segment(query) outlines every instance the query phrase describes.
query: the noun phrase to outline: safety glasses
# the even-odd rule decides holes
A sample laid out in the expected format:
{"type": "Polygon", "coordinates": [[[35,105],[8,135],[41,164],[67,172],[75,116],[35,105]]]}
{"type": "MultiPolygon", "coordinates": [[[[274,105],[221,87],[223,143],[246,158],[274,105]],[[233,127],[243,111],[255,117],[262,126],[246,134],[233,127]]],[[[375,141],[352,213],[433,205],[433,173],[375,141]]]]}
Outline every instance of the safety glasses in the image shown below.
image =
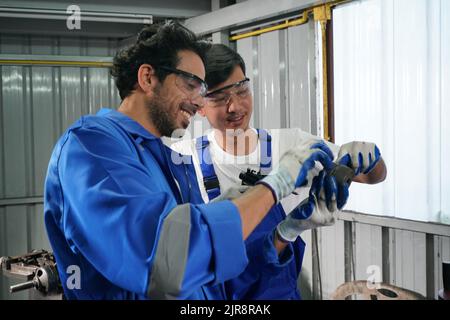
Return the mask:
{"type": "Polygon", "coordinates": [[[216,107],[222,107],[227,106],[230,102],[233,95],[240,101],[241,100],[247,98],[250,94],[249,78],[245,78],[245,79],[213,91],[209,93],[205,96],[209,106],[216,107]]]}
{"type": "Polygon", "coordinates": [[[182,91],[188,96],[194,99],[199,97],[204,98],[207,92],[207,86],[206,82],[197,76],[191,73],[181,70],[164,66],[159,66],[158,68],[175,74],[177,76],[175,82],[178,88],[182,91]]]}

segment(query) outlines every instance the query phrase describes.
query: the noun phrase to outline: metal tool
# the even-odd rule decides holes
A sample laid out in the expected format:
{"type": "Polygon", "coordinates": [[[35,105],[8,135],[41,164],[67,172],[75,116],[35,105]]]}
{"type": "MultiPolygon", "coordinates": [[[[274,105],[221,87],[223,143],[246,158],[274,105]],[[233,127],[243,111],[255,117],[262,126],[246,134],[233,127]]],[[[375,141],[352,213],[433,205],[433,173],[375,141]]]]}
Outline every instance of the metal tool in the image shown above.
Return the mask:
{"type": "MultiPolygon", "coordinates": [[[[346,166],[333,163],[333,167],[328,174],[335,177],[338,184],[343,185],[346,183],[349,187],[355,175],[354,170],[346,166]]],[[[250,169],[246,169],[248,171],[240,173],[239,177],[242,181],[242,185],[253,186],[260,180],[266,176],[260,173],[250,169]]]]}
{"type": "Polygon", "coordinates": [[[242,181],[242,185],[250,186],[254,186],[257,182],[265,177],[265,175],[263,175],[259,172],[249,169],[248,168],[246,172],[241,172],[239,176],[239,177],[242,181]]]}
{"type": "Polygon", "coordinates": [[[329,173],[330,176],[334,176],[338,185],[343,185],[346,183],[349,187],[355,176],[354,170],[344,165],[341,165],[334,163],[334,167],[332,169],[329,173]]]}
{"type": "Polygon", "coordinates": [[[45,250],[37,250],[20,256],[10,257],[0,257],[0,268],[5,276],[22,280],[23,282],[10,287],[10,292],[13,293],[34,288],[43,296],[58,295],[62,295],[62,288],[57,270],[55,258],[52,253],[45,250]]]}

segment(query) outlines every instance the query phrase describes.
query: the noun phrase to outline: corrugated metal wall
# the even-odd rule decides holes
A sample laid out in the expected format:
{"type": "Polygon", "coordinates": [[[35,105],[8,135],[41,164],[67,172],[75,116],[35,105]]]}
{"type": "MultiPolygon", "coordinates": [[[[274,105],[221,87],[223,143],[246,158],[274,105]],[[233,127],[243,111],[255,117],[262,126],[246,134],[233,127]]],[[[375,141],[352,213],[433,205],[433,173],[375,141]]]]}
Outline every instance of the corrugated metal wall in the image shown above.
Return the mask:
{"type": "MultiPolygon", "coordinates": [[[[43,191],[43,184],[50,155],[56,140],[69,125],[83,114],[94,113],[102,106],[118,107],[119,98],[107,68],[40,66],[25,66],[1,65],[0,98],[0,256],[22,254],[33,249],[45,248],[50,249],[44,228],[42,199],[43,191]]],[[[23,54],[65,56],[113,56],[119,42],[114,39],[92,39],[45,37],[8,36],[0,34],[0,54],[23,54]]],[[[0,299],[12,298],[6,291],[10,283],[0,276],[0,299]]],[[[17,293],[13,298],[25,298],[27,294],[17,293]]]]}
{"type": "Polygon", "coordinates": [[[254,98],[253,126],[267,128],[284,128],[293,127],[300,128],[306,131],[316,133],[317,129],[314,121],[316,109],[315,90],[315,49],[314,42],[315,32],[314,21],[307,24],[298,26],[283,30],[267,33],[257,37],[247,38],[237,41],[237,50],[242,56],[247,66],[247,75],[253,84],[254,98]]]}

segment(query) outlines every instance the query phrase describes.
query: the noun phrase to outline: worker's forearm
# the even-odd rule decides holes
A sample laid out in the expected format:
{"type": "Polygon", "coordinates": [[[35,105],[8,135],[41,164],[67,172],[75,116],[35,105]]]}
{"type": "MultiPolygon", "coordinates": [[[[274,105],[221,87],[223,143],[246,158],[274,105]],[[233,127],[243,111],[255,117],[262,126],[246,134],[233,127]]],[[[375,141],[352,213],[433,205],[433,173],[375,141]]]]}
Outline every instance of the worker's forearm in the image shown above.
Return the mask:
{"type": "Polygon", "coordinates": [[[369,184],[376,184],[382,182],[386,179],[387,173],[387,169],[384,161],[381,157],[379,161],[376,165],[368,174],[361,174],[357,176],[352,180],[355,182],[369,184]]]}
{"type": "MultiPolygon", "coordinates": [[[[280,240],[277,234],[274,237],[274,246],[277,251],[278,255],[287,247],[288,243],[280,240]]],[[[275,232],[277,232],[276,230],[275,232]]]]}
{"type": "Polygon", "coordinates": [[[270,189],[263,185],[257,185],[249,190],[240,197],[233,200],[233,202],[238,208],[242,220],[243,236],[245,241],[247,238],[256,227],[263,219],[275,203],[274,197],[270,189]]]}

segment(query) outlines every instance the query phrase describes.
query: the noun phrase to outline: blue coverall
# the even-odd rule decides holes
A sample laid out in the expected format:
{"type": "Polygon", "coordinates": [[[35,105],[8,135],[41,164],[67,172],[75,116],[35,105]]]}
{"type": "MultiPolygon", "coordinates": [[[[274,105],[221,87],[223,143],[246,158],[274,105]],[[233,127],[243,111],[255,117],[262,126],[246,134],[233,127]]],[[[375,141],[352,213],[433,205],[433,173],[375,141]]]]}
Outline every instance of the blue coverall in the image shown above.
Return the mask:
{"type": "MultiPolygon", "coordinates": [[[[245,241],[246,246],[249,257],[249,263],[243,273],[237,277],[226,282],[225,285],[227,296],[232,299],[273,300],[297,300],[301,298],[297,283],[298,278],[301,270],[305,247],[303,240],[299,237],[286,252],[282,251],[278,258],[272,249],[272,243],[264,242],[267,247],[263,252],[271,257],[252,255],[259,252],[257,246],[261,246],[261,240],[270,236],[273,241],[273,233],[278,224],[285,219],[286,215],[281,204],[274,206],[245,241]],[[277,258],[280,263],[268,264],[264,261],[272,260],[276,262],[277,258]],[[291,248],[293,252],[293,258],[289,257],[291,248]],[[266,265],[265,269],[260,267],[266,265]]],[[[221,192],[220,183],[216,174],[210,151],[210,144],[207,135],[196,139],[197,156],[200,160],[199,167],[201,171],[207,194],[210,201],[219,196],[221,192]]],[[[272,139],[266,130],[257,129],[261,146],[260,151],[260,173],[269,174],[272,168],[272,139]]]]}
{"type": "Polygon", "coordinates": [[[201,205],[201,198],[193,165],[179,164],[170,161],[171,150],[136,122],[122,113],[108,109],[102,109],[96,116],[84,116],[69,128],[58,141],[51,156],[45,183],[44,205],[45,223],[50,242],[56,259],[65,297],[72,299],[232,299],[223,282],[244,274],[249,260],[258,257],[256,262],[261,270],[281,267],[293,259],[292,246],[288,245],[281,262],[272,244],[272,233],[260,238],[252,248],[246,247],[242,238],[242,226],[237,208],[230,200],[201,205]],[[80,287],[71,285],[74,275],[72,266],[79,267],[80,287]]]}

